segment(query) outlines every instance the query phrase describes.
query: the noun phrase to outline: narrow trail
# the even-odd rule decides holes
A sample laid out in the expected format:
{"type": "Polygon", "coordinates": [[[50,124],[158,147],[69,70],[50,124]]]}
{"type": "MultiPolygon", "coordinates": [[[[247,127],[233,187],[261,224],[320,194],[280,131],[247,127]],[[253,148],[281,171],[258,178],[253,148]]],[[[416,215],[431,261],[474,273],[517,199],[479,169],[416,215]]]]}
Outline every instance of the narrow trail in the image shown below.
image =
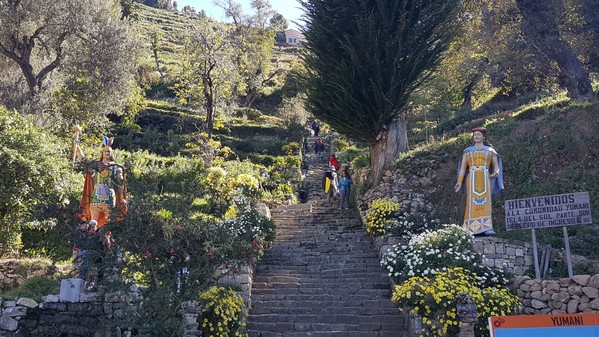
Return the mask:
{"type": "Polygon", "coordinates": [[[325,196],[320,187],[324,168],[328,162],[328,152],[321,161],[312,150],[315,138],[309,138],[310,151],[307,156],[309,167],[305,180],[310,184],[308,203],[279,207],[271,211],[273,219],[278,227],[276,240],[256,267],[252,292],[252,305],[248,319],[249,336],[325,336],[362,337],[377,336],[402,337],[407,336],[407,321],[390,299],[391,293],[388,277],[382,272],[372,240],[364,231],[358,216],[353,209],[343,210],[328,206],[325,196]]]}

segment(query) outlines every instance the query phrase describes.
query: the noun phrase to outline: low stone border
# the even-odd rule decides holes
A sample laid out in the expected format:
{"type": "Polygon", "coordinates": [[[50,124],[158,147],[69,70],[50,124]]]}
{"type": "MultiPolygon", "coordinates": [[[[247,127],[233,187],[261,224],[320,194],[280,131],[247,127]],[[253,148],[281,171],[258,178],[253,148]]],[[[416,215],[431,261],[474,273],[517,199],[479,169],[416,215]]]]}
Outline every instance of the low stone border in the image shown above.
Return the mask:
{"type": "Polygon", "coordinates": [[[587,313],[595,313],[599,311],[599,274],[593,276],[589,275],[576,275],[571,278],[564,278],[557,280],[536,280],[526,276],[516,277],[513,282],[513,286],[516,290],[517,294],[522,300],[523,306],[522,313],[534,315],[545,314],[564,314],[587,313]]]}

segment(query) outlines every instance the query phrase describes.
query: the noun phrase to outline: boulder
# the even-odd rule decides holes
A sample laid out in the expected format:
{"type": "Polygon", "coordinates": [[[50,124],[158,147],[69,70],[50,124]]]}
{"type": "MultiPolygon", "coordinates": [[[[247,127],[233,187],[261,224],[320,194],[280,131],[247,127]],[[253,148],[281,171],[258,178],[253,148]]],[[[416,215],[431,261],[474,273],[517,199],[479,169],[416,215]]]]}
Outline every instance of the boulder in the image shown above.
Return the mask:
{"type": "Polygon", "coordinates": [[[568,302],[567,307],[567,313],[570,314],[574,314],[578,312],[578,306],[580,302],[576,299],[572,299],[568,302]]]}
{"type": "Polygon", "coordinates": [[[571,284],[568,288],[568,293],[573,296],[576,295],[582,295],[582,286],[579,284],[573,283],[575,284],[571,284]]]}
{"type": "Polygon", "coordinates": [[[582,287],[582,292],[590,299],[595,299],[599,297],[599,289],[592,287],[582,287]]]}
{"type": "Polygon", "coordinates": [[[543,302],[536,299],[533,299],[531,302],[531,306],[536,309],[540,309],[547,308],[548,306],[547,304],[543,302]]]}
{"type": "Polygon", "coordinates": [[[588,282],[588,286],[591,287],[598,288],[599,290],[599,274],[598,274],[591,277],[588,282]]]}
{"type": "Polygon", "coordinates": [[[38,306],[38,304],[37,302],[33,300],[28,298],[22,297],[23,298],[19,298],[16,304],[22,306],[29,308],[34,308],[38,306]]]}
{"type": "Polygon", "coordinates": [[[568,302],[570,299],[570,294],[564,291],[560,291],[560,292],[553,294],[551,297],[552,300],[557,302],[564,303],[568,302]]]}
{"type": "Polygon", "coordinates": [[[574,275],[572,278],[572,280],[582,286],[586,286],[588,283],[591,277],[590,275],[574,275]]]}

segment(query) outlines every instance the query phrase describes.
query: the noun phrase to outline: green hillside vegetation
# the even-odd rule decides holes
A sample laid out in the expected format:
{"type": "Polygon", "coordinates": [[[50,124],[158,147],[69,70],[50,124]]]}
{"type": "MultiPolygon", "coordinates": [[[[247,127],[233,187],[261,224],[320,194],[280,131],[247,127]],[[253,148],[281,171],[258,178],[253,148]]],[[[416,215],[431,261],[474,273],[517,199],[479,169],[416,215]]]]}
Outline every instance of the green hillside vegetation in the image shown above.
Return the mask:
{"type": "MultiPolygon", "coordinates": [[[[123,248],[122,260],[116,253],[107,257],[102,268],[122,270],[121,280],[100,285],[125,290],[132,282],[144,290],[146,315],[132,318],[131,329],[159,336],[177,335],[181,331],[180,304],[215,286],[215,269],[223,264],[232,269],[259,259],[274,239],[274,223],[257,212],[259,202],[272,207],[296,203],[302,159],[300,145],[306,135],[305,122],[319,112],[305,110],[307,79],[312,73],[301,61],[302,47],[275,46],[272,28],[249,19],[235,25],[133,3],[133,14],[126,20],[118,20],[118,2],[105,4],[102,20],[91,20],[93,11],[86,7],[76,21],[86,36],[70,36],[67,44],[61,45],[60,35],[43,29],[61,10],[56,6],[41,20],[38,12],[19,13],[0,30],[0,41],[25,41],[37,24],[42,38],[54,43],[22,44],[28,64],[0,49],[0,159],[4,168],[0,173],[0,257],[44,257],[71,265],[74,231],[82,221],[79,217],[84,172],[98,168],[101,135],[113,136],[117,162],[123,165],[128,187],[128,214],[120,221],[110,221],[100,233],[112,232],[115,247],[123,248]],[[79,144],[86,158],[74,164],[71,128],[76,123],[84,127],[79,144]],[[44,73],[36,66],[65,53],[64,63],[44,73]],[[21,69],[38,71],[36,81],[25,82],[21,69]],[[213,39],[202,40],[201,32],[213,39]],[[111,23],[108,29],[97,22],[111,23]]],[[[519,21],[532,19],[522,1],[493,3],[493,9],[467,0],[461,13],[464,24],[452,38],[441,29],[447,49],[437,50],[431,57],[440,62],[424,63],[413,74],[408,62],[399,62],[420,86],[404,83],[402,74],[391,80],[369,43],[383,35],[377,28],[381,20],[371,17],[368,27],[354,27],[362,40],[351,41],[371,67],[350,56],[342,65],[329,39],[344,37],[344,27],[324,18],[323,26],[334,23],[320,46],[331,52],[327,60],[340,68],[333,68],[314,55],[313,61],[343,80],[347,90],[340,97],[350,97],[339,104],[324,92],[342,81],[310,89],[325,96],[311,102],[329,108],[332,115],[320,130],[333,136],[333,149],[352,172],[371,164],[373,146],[335,133],[335,119],[361,137],[365,120],[373,128],[362,141],[379,141],[389,128],[381,120],[405,125],[408,151],[394,162],[395,168],[416,175],[424,166],[435,171],[436,186],[430,195],[434,216],[447,223],[461,223],[465,197],[453,191],[457,163],[474,127],[485,126],[504,163],[505,191],[494,199],[494,225],[500,237],[530,240],[529,231],[505,231],[503,201],[511,199],[588,190],[594,215],[599,217],[599,103],[584,77],[578,89],[571,85],[571,72],[563,71],[554,56],[531,49],[540,36],[520,30],[519,21]],[[381,89],[374,101],[357,98],[351,92],[373,98],[368,86],[373,76],[398,92],[396,103],[381,89]],[[367,112],[381,113],[384,106],[386,115],[378,119],[367,112]]],[[[589,0],[575,0],[557,25],[578,61],[578,74],[596,81],[599,68],[592,25],[585,23],[589,0]]],[[[593,225],[569,227],[573,253],[599,259],[597,219],[593,225]]],[[[539,242],[562,248],[561,229],[538,230],[539,242]]],[[[38,294],[57,285],[41,277],[14,294],[38,294]]],[[[400,46],[411,31],[398,33],[390,20],[382,20],[395,35],[393,40],[400,46]]],[[[407,46],[401,55],[387,55],[387,66],[412,57],[407,46]]],[[[362,194],[379,182],[371,181],[351,190],[362,194]]],[[[8,17],[16,10],[0,2],[0,14],[8,17]]],[[[441,21],[452,24],[463,21],[443,17],[441,21]]],[[[347,47],[350,39],[337,42],[340,49],[347,47]]],[[[400,14],[399,2],[388,2],[400,14]]],[[[413,46],[428,48],[415,38],[413,46]]],[[[399,50],[393,44],[379,50],[399,50]]]]}
{"type": "MultiPolygon", "coordinates": [[[[561,95],[537,100],[527,104],[501,108],[491,113],[484,107],[482,113],[474,110],[470,120],[460,116],[461,124],[443,131],[456,136],[441,140],[422,143],[396,161],[396,167],[404,171],[415,173],[420,169],[419,164],[434,162],[430,168],[435,171],[437,188],[431,195],[436,214],[445,222],[461,223],[463,215],[464,195],[454,193],[453,188],[456,177],[457,163],[462,152],[470,143],[470,128],[484,125],[489,129],[491,143],[503,159],[505,190],[493,199],[493,222],[499,236],[530,241],[530,231],[505,231],[504,200],[574,192],[589,192],[593,214],[599,213],[599,169],[596,164],[599,153],[599,124],[596,117],[599,112],[599,102],[571,103],[561,95]],[[485,118],[476,117],[484,113],[485,118]]],[[[594,243],[599,234],[596,217],[593,225],[572,226],[568,227],[573,254],[599,258],[599,250],[594,243]]],[[[558,249],[564,246],[561,228],[537,230],[537,236],[540,243],[549,244],[558,249]]]]}

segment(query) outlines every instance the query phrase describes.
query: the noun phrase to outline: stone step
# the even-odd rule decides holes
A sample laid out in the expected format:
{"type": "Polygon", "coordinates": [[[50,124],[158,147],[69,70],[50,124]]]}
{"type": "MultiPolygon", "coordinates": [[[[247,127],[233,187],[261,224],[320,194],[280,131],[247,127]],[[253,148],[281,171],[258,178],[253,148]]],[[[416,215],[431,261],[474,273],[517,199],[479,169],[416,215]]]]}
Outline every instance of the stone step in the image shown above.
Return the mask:
{"type": "MultiPolygon", "coordinates": [[[[249,331],[249,337],[406,337],[409,335],[405,332],[387,331],[333,331],[335,330],[319,331],[301,332],[293,331],[279,332],[267,330],[263,330],[259,331],[249,331]]],[[[268,325],[261,324],[261,329],[267,329],[268,325]]]]}
{"type": "MultiPolygon", "coordinates": [[[[326,201],[326,197],[321,188],[322,175],[328,163],[328,153],[324,153],[322,161],[313,152],[308,152],[305,158],[309,166],[304,184],[309,185],[308,202],[303,204],[284,206],[271,210],[272,218],[276,225],[276,239],[255,268],[252,292],[252,302],[247,325],[249,335],[259,337],[289,336],[396,337],[407,337],[406,319],[391,301],[391,289],[388,277],[382,270],[372,239],[367,235],[355,209],[339,209],[337,200],[331,205],[326,201]]],[[[312,138],[307,141],[311,146],[316,138],[312,138]]]]}
{"type": "MultiPolygon", "coordinates": [[[[365,320],[352,324],[348,323],[324,322],[326,323],[308,321],[276,322],[248,322],[248,328],[250,331],[250,336],[344,336],[368,337],[372,336],[401,337],[406,337],[405,331],[406,325],[402,323],[389,322],[381,323],[376,322],[376,318],[371,320],[365,320]],[[252,332],[251,330],[260,331],[260,334],[252,332]],[[273,334],[266,334],[266,332],[271,333],[273,334]]],[[[347,319],[354,318],[348,315],[347,319]]]]}

